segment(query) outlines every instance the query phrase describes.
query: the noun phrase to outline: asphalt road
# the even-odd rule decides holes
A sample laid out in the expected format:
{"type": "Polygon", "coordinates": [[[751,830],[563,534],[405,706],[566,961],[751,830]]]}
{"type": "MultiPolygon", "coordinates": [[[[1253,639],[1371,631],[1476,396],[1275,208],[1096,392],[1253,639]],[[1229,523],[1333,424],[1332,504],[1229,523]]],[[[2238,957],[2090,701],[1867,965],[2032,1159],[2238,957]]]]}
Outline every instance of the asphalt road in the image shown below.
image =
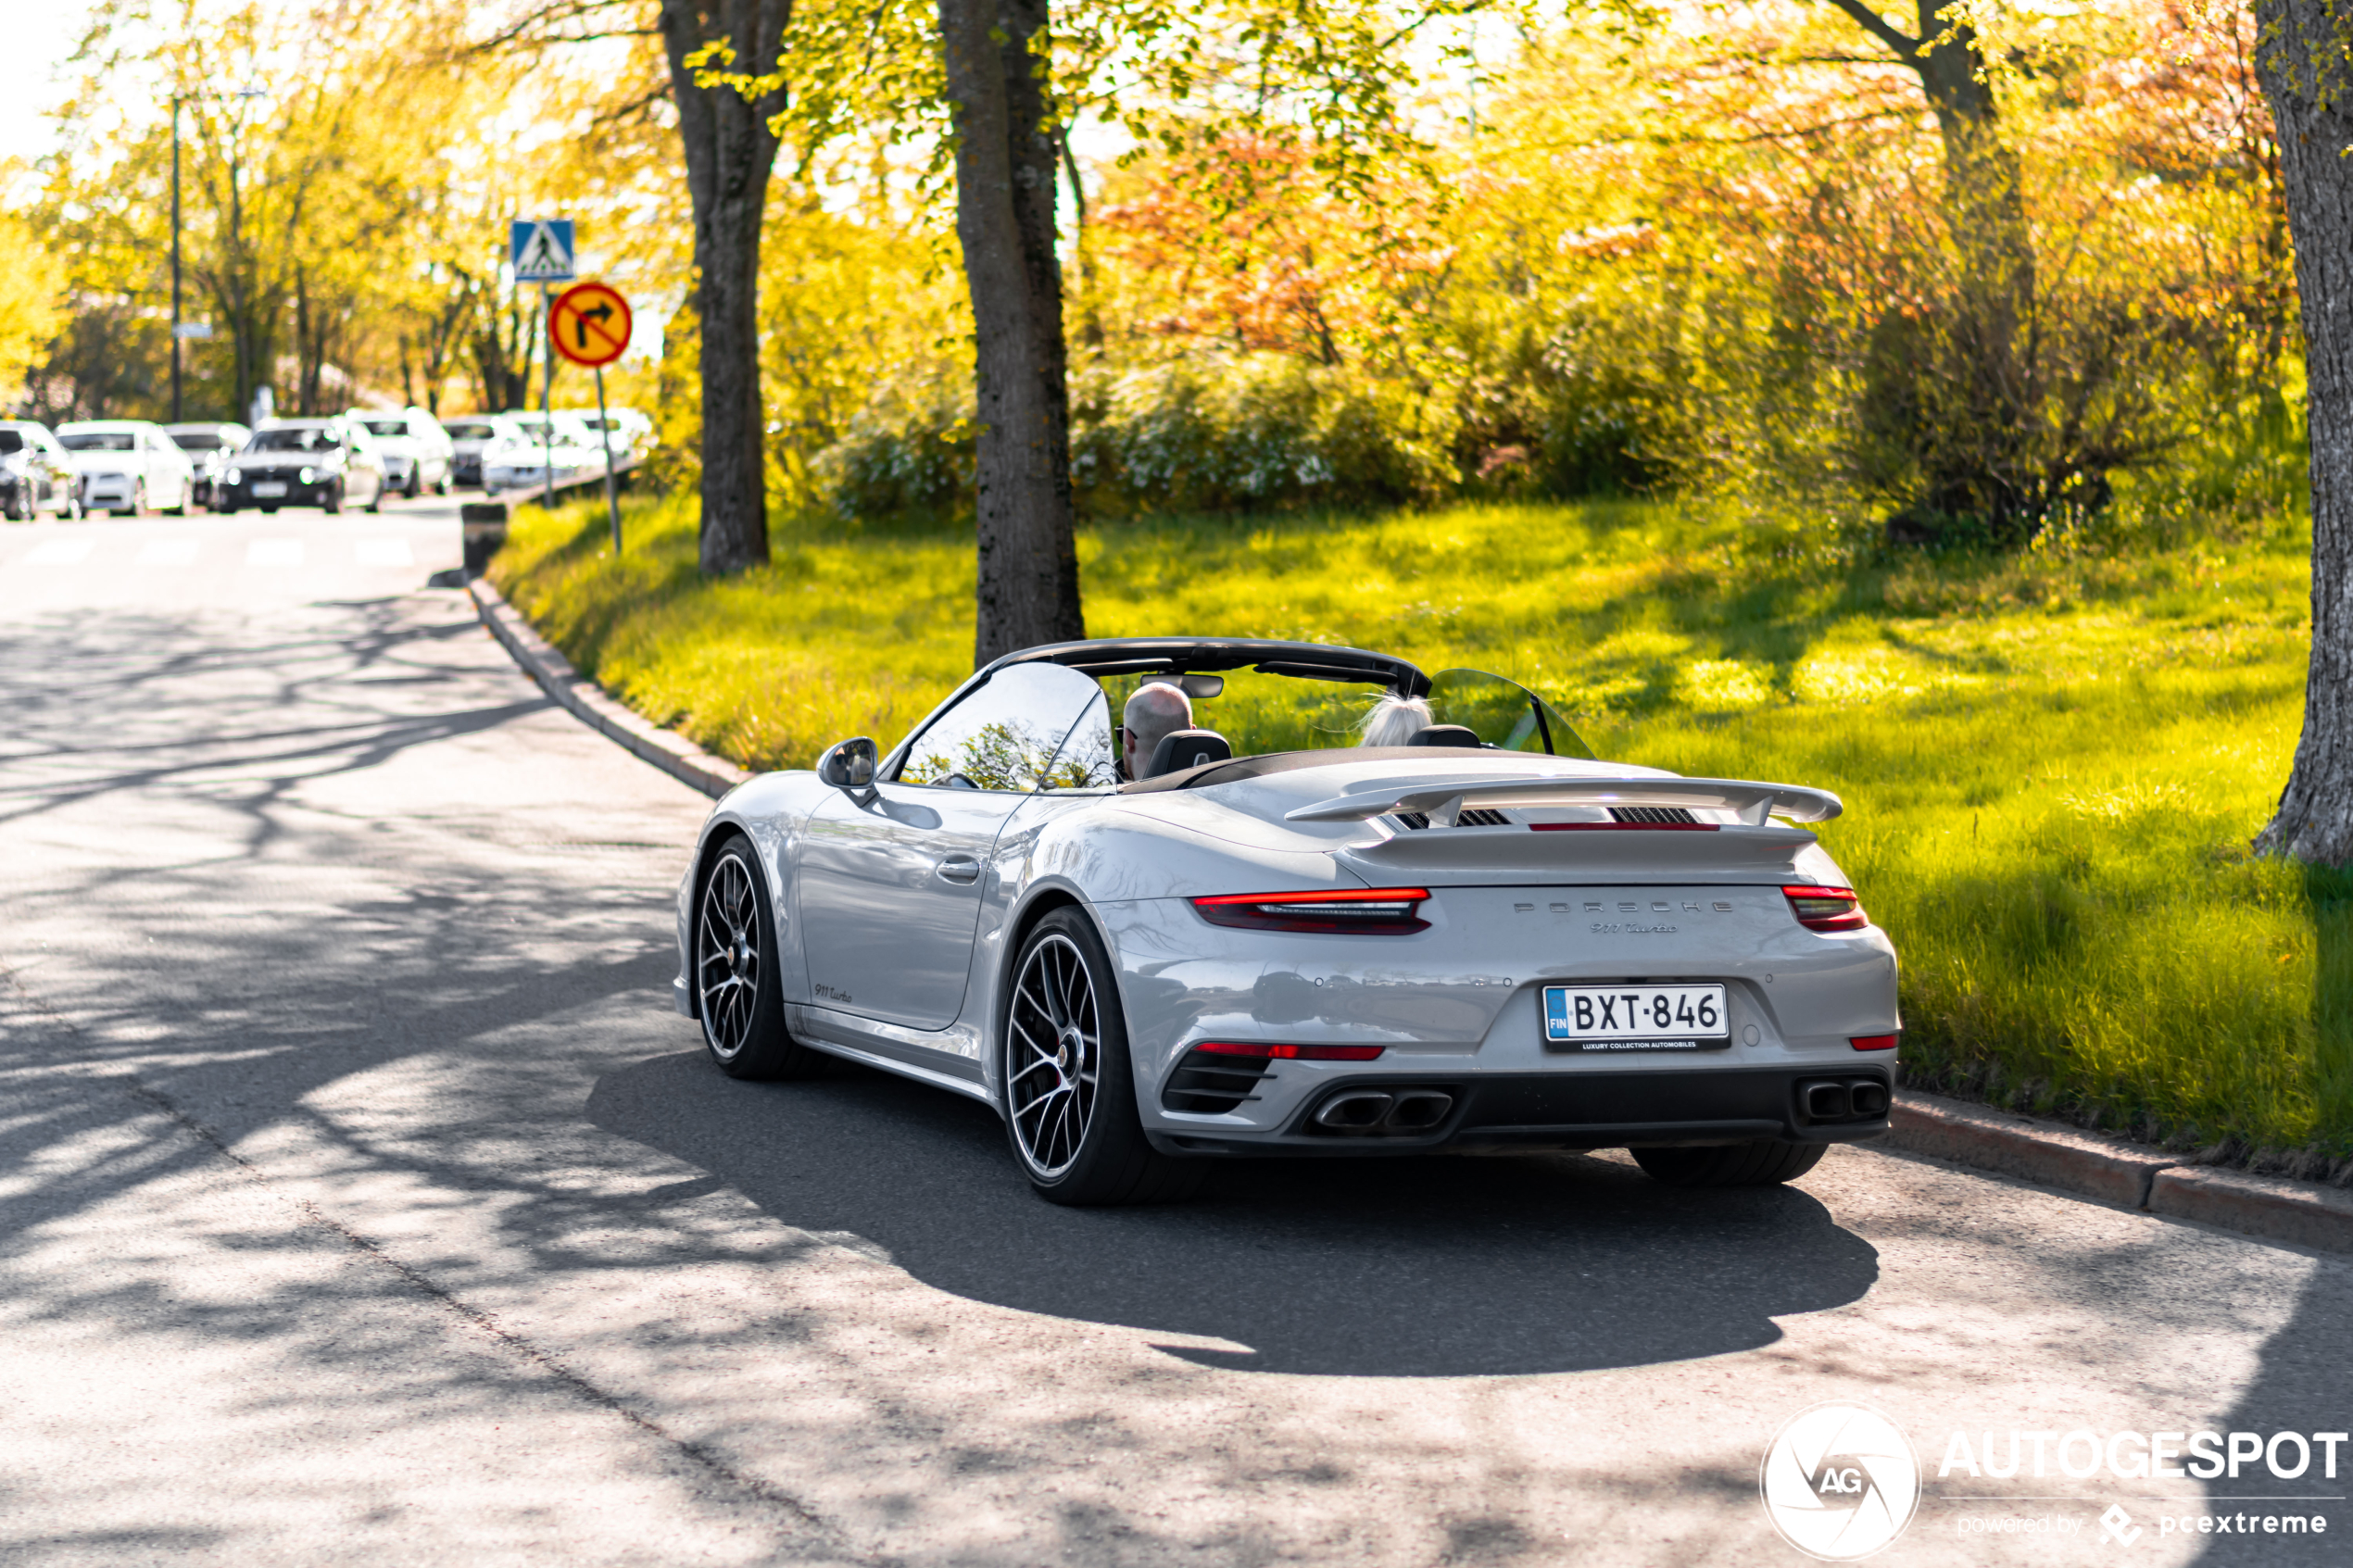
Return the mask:
{"type": "Polygon", "coordinates": [[[433,573],[457,563],[454,506],[426,502],[376,517],[303,514],[0,527],[0,1562],[1107,1564],[1793,1563],[1758,1502],[1758,1462],[1783,1422],[1824,1400],[1883,1411],[1920,1451],[1927,1492],[1907,1532],[1877,1561],[1902,1563],[2345,1562],[2346,1480],[2165,1481],[1938,1475],[1951,1431],[2346,1430],[2353,1422],[2353,1269],[2334,1261],[1864,1149],[1839,1150],[1795,1187],[1721,1195],[1661,1190],[1617,1157],[1230,1165],[1197,1204],[1108,1213],[1059,1210],[1029,1196],[981,1108],[859,1069],[801,1085],[738,1085],[704,1065],[692,1027],[667,1010],[670,896],[705,801],[546,704],[433,573]],[[2322,1537],[2164,1535],[2161,1516],[2249,1510],[2326,1516],[2322,1537]],[[2131,1545],[2103,1537],[2096,1515],[2115,1503],[2133,1517],[2131,1545]]]}

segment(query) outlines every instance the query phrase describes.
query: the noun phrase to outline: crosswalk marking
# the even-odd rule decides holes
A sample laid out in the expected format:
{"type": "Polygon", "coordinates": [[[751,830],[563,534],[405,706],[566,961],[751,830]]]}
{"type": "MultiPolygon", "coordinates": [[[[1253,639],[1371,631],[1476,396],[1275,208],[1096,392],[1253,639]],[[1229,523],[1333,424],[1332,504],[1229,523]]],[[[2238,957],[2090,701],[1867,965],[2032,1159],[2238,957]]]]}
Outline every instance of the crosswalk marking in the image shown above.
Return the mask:
{"type": "Polygon", "coordinates": [[[414,563],[409,541],[392,537],[387,539],[362,539],[356,543],[356,558],[359,565],[366,567],[409,567],[414,563]]]}
{"type": "Polygon", "coordinates": [[[92,552],[94,541],[85,539],[57,539],[46,541],[35,546],[24,558],[24,564],[35,566],[69,566],[80,564],[92,552]]]}
{"type": "Polygon", "coordinates": [[[247,543],[246,564],[250,566],[270,567],[300,567],[304,561],[304,545],[300,539],[256,538],[247,543]]]}
{"type": "Polygon", "coordinates": [[[143,567],[185,567],[195,563],[198,551],[198,542],[192,539],[158,539],[149,541],[142,547],[134,560],[135,565],[143,567]]]}

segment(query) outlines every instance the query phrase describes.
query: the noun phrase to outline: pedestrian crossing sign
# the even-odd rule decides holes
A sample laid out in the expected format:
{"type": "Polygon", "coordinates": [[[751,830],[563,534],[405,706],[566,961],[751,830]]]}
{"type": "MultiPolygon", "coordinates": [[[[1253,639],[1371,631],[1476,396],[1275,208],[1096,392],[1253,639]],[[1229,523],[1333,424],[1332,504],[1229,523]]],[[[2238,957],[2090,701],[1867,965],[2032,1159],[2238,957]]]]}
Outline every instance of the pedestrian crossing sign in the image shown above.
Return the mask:
{"type": "Polygon", "coordinates": [[[575,278],[573,224],[569,219],[514,220],[510,226],[510,254],[515,280],[519,282],[568,282],[575,278]]]}

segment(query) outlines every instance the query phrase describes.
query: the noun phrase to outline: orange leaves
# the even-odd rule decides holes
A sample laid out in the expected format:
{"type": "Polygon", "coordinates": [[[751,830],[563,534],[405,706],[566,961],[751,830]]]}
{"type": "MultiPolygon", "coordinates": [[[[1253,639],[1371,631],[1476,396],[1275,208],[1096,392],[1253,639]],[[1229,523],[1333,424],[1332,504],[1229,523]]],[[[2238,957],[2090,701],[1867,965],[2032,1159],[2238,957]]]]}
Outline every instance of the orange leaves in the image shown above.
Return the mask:
{"type": "Polygon", "coordinates": [[[1436,239],[1428,197],[1412,187],[1377,191],[1371,202],[1352,201],[1327,179],[1305,146],[1275,137],[1237,132],[1177,159],[1156,161],[1128,174],[1093,220],[1102,255],[1137,291],[1132,318],[1158,338],[1194,338],[1223,348],[1286,353],[1333,365],[1374,346],[1391,332],[1400,304],[1446,265],[1449,250],[1436,239]]]}

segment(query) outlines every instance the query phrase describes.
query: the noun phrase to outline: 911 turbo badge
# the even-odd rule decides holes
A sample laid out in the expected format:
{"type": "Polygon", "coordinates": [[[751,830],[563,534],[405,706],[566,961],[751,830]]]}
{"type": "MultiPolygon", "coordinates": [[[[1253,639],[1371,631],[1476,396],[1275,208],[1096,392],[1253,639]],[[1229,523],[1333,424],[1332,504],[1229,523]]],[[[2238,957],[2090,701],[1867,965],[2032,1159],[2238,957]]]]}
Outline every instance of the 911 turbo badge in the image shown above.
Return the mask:
{"type": "MultiPolygon", "coordinates": [[[[681,894],[681,966],[695,964],[688,920],[724,846],[757,843],[776,897],[761,1007],[738,1008],[718,1065],[736,1076],[772,1075],[820,1055],[844,1056],[987,1101],[1005,1118],[1017,1167],[1052,1201],[1096,1204],[1181,1196],[1220,1155],[1403,1153],[1465,1147],[1627,1148],[1657,1178],[1692,1185],[1789,1180],[1833,1143],[1883,1133],[1898,1035],[1893,947],[1808,826],[1840,815],[1837,797],[1808,786],[1679,776],[1592,759],[1565,718],[1515,683],[1469,670],[1429,675],[1391,656],[1317,645],[1165,637],[1057,645],[1009,656],[982,671],[887,753],[862,736],[830,748],[814,771],[763,774],[718,803],[681,894]],[[1337,735],[1328,714],[1367,685],[1379,690],[1353,735],[1337,735]],[[1284,720],[1283,691],[1302,691],[1312,722],[1284,720]],[[1219,734],[1220,710],[1253,733],[1219,734]],[[737,1036],[772,1030],[769,1050],[737,1036]],[[1189,738],[1160,746],[1152,725],[1189,738]]],[[[680,1008],[712,1029],[682,980],[680,1008]]]]}

